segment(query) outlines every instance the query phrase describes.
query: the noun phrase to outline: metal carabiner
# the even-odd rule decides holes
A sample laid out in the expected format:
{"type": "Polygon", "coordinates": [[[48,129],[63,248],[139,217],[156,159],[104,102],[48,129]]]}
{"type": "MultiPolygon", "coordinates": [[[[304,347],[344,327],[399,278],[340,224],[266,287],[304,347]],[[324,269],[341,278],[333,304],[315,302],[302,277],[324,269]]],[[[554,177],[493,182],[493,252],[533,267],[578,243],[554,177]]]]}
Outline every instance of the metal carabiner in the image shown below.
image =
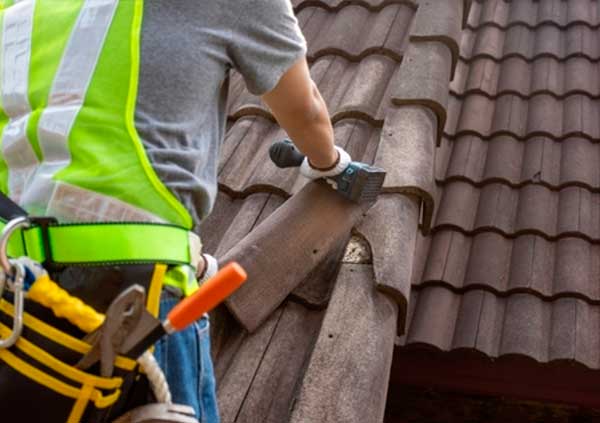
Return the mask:
{"type": "Polygon", "coordinates": [[[11,220],[5,226],[0,235],[0,265],[1,269],[4,273],[0,279],[0,299],[2,296],[5,284],[12,278],[14,280],[10,283],[14,296],[14,300],[13,322],[12,331],[8,338],[0,340],[0,349],[12,347],[21,334],[23,321],[24,299],[24,288],[25,268],[20,262],[9,260],[7,252],[8,250],[8,242],[11,236],[17,229],[30,226],[29,218],[22,216],[11,220]]]}
{"type": "Polygon", "coordinates": [[[10,262],[8,258],[8,242],[13,232],[20,228],[24,228],[32,226],[27,216],[21,216],[11,220],[7,222],[0,235],[0,266],[4,271],[7,275],[11,275],[12,267],[10,262]]]}
{"type": "Polygon", "coordinates": [[[14,305],[12,330],[9,336],[4,339],[0,339],[0,349],[9,348],[14,345],[20,336],[22,331],[23,325],[24,299],[25,294],[24,291],[24,285],[25,269],[22,263],[13,260],[12,265],[9,263],[10,268],[15,270],[14,272],[12,285],[14,298],[14,305]]]}

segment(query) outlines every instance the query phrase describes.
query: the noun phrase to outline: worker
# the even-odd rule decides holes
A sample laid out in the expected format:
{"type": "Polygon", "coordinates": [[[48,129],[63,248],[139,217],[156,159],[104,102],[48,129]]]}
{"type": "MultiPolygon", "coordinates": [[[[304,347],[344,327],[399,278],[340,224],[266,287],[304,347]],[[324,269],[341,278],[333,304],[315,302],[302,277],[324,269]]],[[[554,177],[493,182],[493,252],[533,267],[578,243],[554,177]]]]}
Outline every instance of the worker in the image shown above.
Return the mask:
{"type": "MultiPolygon", "coordinates": [[[[225,134],[227,91],[227,77],[232,67],[242,75],[249,91],[263,99],[279,123],[298,147],[308,158],[302,169],[304,174],[314,179],[341,173],[350,162],[350,156],[340,148],[334,148],[334,134],[326,106],[309,73],[306,56],[306,43],[288,0],[221,0],[213,1],[179,0],[166,2],[145,2],[142,30],[140,84],[136,113],[138,130],[158,174],[186,206],[198,224],[207,216],[216,198],[217,184],[216,175],[220,146],[225,134]]],[[[191,367],[171,356],[174,362],[164,363],[169,381],[176,394],[176,401],[195,406],[197,412],[203,411],[210,421],[217,421],[214,387],[209,371],[205,376],[207,383],[199,400],[189,389],[193,384],[177,382],[198,377],[189,373],[191,367]]],[[[208,334],[205,330],[203,344],[205,365],[210,368],[208,334]]],[[[166,312],[175,301],[166,298],[163,308],[166,312]]],[[[168,354],[161,352],[171,347],[159,347],[157,352],[163,360],[168,354]]],[[[162,343],[172,343],[175,339],[168,337],[162,343]]],[[[184,356],[189,353],[184,349],[180,352],[184,356]]]]}
{"type": "MultiPolygon", "coordinates": [[[[306,43],[293,12],[290,0],[174,0],[164,1],[74,0],[60,3],[53,0],[2,0],[1,100],[2,158],[0,165],[0,188],[16,203],[32,215],[54,217],[60,222],[85,222],[130,221],[177,225],[198,233],[200,223],[209,215],[216,199],[219,150],[224,138],[229,77],[232,68],[242,75],[249,91],[261,97],[298,148],[307,156],[300,172],[312,179],[340,174],[351,161],[349,154],[334,145],[334,133],[325,103],[309,74],[306,43]]],[[[187,330],[159,341],[154,352],[171,386],[174,402],[192,406],[201,422],[219,422],[206,318],[187,330]]],[[[106,266],[87,266],[83,269],[72,265],[55,273],[59,283],[72,288],[92,303],[97,300],[84,285],[93,272],[105,272],[106,266]]],[[[162,317],[185,295],[195,289],[195,278],[180,283],[174,275],[165,286],[159,303],[162,317]]],[[[201,255],[189,267],[201,281],[214,272],[216,261],[211,256],[201,255]]],[[[112,237],[108,229],[100,235],[105,239],[112,237]]]]}

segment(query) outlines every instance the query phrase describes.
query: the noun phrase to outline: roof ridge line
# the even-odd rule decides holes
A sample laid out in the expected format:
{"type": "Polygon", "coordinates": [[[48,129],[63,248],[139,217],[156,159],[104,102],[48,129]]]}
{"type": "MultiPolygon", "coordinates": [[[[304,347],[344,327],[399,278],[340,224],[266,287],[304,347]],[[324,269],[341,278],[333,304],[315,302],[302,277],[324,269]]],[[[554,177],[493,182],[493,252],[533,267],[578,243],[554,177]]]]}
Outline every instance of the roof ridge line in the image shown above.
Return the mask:
{"type": "Polygon", "coordinates": [[[379,4],[374,5],[365,0],[346,0],[340,1],[337,5],[333,6],[319,0],[305,0],[297,6],[294,6],[294,12],[298,13],[304,9],[311,7],[318,7],[324,9],[329,12],[336,12],[346,7],[354,5],[362,7],[370,11],[380,11],[391,5],[406,5],[414,10],[418,10],[418,5],[412,0],[381,0],[379,4]]]}
{"type": "Polygon", "coordinates": [[[488,53],[477,53],[468,57],[464,56],[463,54],[459,55],[459,60],[466,64],[471,64],[473,61],[481,59],[488,59],[500,64],[505,61],[512,58],[518,58],[523,60],[528,63],[532,63],[537,60],[544,58],[550,58],[555,60],[560,63],[563,63],[574,58],[583,58],[588,60],[592,63],[596,63],[600,62],[600,55],[595,58],[583,53],[571,53],[566,56],[561,58],[554,54],[550,53],[538,53],[531,57],[527,57],[520,53],[513,52],[503,55],[500,57],[495,57],[488,53]]]}
{"type": "Polygon", "coordinates": [[[557,136],[544,131],[536,131],[528,133],[524,136],[520,136],[508,130],[503,130],[495,131],[487,135],[478,132],[478,131],[470,129],[456,131],[454,134],[450,134],[444,131],[444,137],[454,141],[457,137],[468,136],[475,136],[483,140],[488,141],[495,137],[502,136],[510,136],[519,141],[525,141],[537,137],[546,137],[557,142],[562,142],[571,137],[577,137],[586,139],[595,144],[600,143],[600,138],[595,138],[590,135],[580,131],[573,131],[557,136]]]}
{"type": "Polygon", "coordinates": [[[315,52],[308,55],[307,60],[311,64],[324,57],[329,56],[336,56],[341,57],[353,63],[358,63],[370,56],[377,55],[388,57],[398,63],[402,63],[403,56],[388,48],[380,46],[376,47],[370,47],[365,49],[358,54],[351,54],[339,48],[333,47],[329,47],[320,49],[315,52]]]}
{"type": "Polygon", "coordinates": [[[475,26],[468,23],[464,28],[475,32],[489,27],[493,27],[505,31],[517,26],[521,26],[531,30],[536,30],[544,26],[553,26],[561,30],[567,30],[574,26],[585,26],[592,30],[596,30],[600,28],[600,23],[592,24],[582,20],[574,20],[566,24],[561,24],[555,21],[546,19],[533,25],[525,21],[519,20],[511,22],[505,25],[501,25],[493,21],[486,21],[475,26]]]}
{"type": "Polygon", "coordinates": [[[563,291],[550,295],[546,295],[533,289],[524,287],[514,288],[502,291],[495,288],[482,282],[478,283],[469,283],[460,287],[455,286],[444,280],[432,279],[428,279],[420,282],[411,284],[411,288],[418,292],[428,288],[436,287],[446,289],[457,295],[463,295],[470,292],[477,291],[483,291],[491,294],[499,298],[506,299],[512,296],[519,295],[530,295],[535,297],[546,303],[553,303],[562,299],[571,299],[580,300],[591,306],[600,306],[600,298],[595,299],[577,292],[569,291],[563,291]]]}
{"type": "Polygon", "coordinates": [[[436,178],[436,184],[444,187],[454,182],[460,182],[467,183],[477,188],[482,188],[489,185],[498,184],[507,186],[513,189],[521,189],[528,186],[539,185],[553,192],[559,192],[565,189],[572,188],[577,188],[584,189],[593,194],[600,194],[600,185],[595,187],[580,181],[571,181],[556,185],[551,184],[545,181],[534,181],[530,179],[516,183],[512,182],[505,178],[495,177],[484,178],[480,181],[476,181],[463,175],[452,175],[442,179],[436,178]]]}
{"type": "Polygon", "coordinates": [[[458,232],[465,236],[472,237],[484,233],[493,233],[510,240],[525,236],[538,236],[549,242],[557,242],[566,239],[580,239],[592,245],[600,245],[600,238],[593,238],[583,233],[574,231],[567,231],[551,236],[540,230],[531,228],[518,230],[512,233],[508,233],[501,229],[495,226],[486,225],[480,226],[470,230],[461,227],[453,223],[442,223],[432,226],[431,231],[432,235],[444,231],[451,231],[458,232]]]}
{"type": "Polygon", "coordinates": [[[559,100],[564,100],[572,96],[578,95],[587,97],[592,100],[596,100],[600,99],[600,87],[597,95],[583,90],[578,89],[570,90],[562,94],[558,94],[552,91],[546,89],[536,90],[527,94],[525,94],[515,90],[509,89],[499,91],[495,94],[490,94],[490,93],[478,88],[470,88],[461,92],[451,89],[450,94],[457,98],[463,100],[467,97],[473,95],[479,95],[484,96],[491,100],[496,100],[502,97],[510,95],[516,96],[521,98],[524,100],[530,100],[535,97],[538,97],[542,95],[547,95],[559,100]]]}

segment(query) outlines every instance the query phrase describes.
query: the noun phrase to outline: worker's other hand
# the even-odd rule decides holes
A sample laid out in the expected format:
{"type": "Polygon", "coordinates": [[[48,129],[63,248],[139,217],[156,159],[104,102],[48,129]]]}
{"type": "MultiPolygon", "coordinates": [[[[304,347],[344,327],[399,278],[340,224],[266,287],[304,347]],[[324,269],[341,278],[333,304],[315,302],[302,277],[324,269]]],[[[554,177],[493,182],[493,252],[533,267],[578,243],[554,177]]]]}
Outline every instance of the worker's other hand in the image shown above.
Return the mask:
{"type": "Polygon", "coordinates": [[[343,149],[341,147],[335,146],[338,156],[337,160],[329,167],[324,169],[315,167],[310,163],[309,159],[305,157],[300,167],[301,174],[312,180],[322,178],[332,177],[340,174],[349,166],[352,160],[349,154],[343,149]]]}
{"type": "Polygon", "coordinates": [[[203,261],[204,267],[199,273],[197,277],[200,284],[206,281],[216,274],[218,270],[218,262],[216,258],[211,255],[207,254],[202,254],[203,261]]]}

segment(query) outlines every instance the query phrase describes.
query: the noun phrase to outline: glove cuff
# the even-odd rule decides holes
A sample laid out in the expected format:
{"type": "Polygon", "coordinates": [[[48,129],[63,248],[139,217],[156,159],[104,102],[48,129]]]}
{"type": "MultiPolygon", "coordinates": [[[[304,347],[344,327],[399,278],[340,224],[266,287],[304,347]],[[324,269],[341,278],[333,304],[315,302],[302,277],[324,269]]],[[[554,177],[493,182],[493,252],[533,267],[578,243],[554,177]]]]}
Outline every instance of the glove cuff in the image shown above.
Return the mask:
{"type": "Polygon", "coordinates": [[[202,254],[205,263],[205,267],[203,272],[198,279],[199,284],[202,284],[216,274],[218,270],[218,262],[215,257],[208,254],[202,254]]]}
{"type": "Polygon", "coordinates": [[[341,174],[350,164],[352,160],[349,154],[343,149],[341,147],[335,146],[337,152],[339,157],[336,164],[331,168],[327,170],[319,170],[312,167],[307,157],[306,156],[301,165],[300,170],[301,174],[310,179],[314,179],[325,178],[335,176],[341,174]]]}

